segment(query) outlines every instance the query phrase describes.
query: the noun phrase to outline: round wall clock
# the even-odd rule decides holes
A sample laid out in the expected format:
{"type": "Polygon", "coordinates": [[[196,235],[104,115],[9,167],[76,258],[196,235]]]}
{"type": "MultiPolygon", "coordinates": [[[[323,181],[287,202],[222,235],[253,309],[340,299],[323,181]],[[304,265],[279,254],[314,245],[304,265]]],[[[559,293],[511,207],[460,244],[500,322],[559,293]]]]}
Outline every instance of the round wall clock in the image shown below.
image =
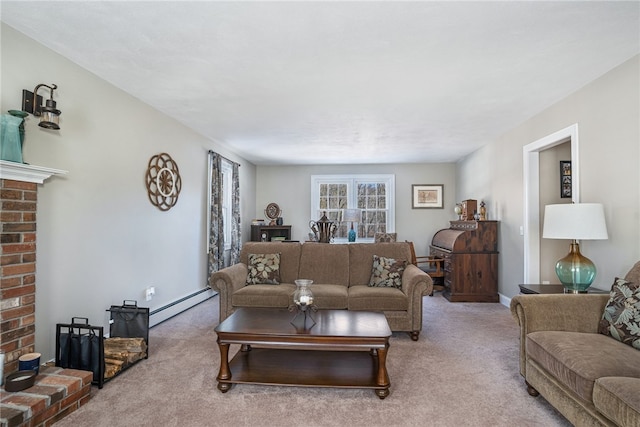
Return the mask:
{"type": "Polygon", "coordinates": [[[151,203],[162,211],[167,211],[177,203],[178,197],[181,190],[181,179],[177,165],[168,153],[161,153],[150,158],[146,175],[146,183],[149,199],[151,203]]]}

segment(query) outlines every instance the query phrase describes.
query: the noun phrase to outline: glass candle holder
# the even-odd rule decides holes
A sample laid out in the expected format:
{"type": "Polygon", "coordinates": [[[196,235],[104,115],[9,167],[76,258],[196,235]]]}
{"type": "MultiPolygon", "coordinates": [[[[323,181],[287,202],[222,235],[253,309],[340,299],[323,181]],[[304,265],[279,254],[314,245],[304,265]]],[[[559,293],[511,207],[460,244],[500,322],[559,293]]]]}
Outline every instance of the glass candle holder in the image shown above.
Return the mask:
{"type": "Polygon", "coordinates": [[[293,295],[293,300],[295,304],[300,310],[305,311],[309,307],[313,305],[314,298],[310,286],[314,281],[307,279],[299,279],[294,281],[297,287],[293,295]]]}
{"type": "Polygon", "coordinates": [[[291,322],[291,324],[302,331],[308,330],[315,325],[315,321],[310,313],[317,309],[314,304],[314,296],[309,286],[314,282],[308,279],[299,279],[294,281],[297,287],[293,295],[293,299],[294,305],[290,307],[290,310],[295,309],[296,313],[291,322]],[[297,325],[296,321],[300,316],[302,319],[302,326],[297,325]],[[311,324],[307,327],[307,319],[311,320],[311,324]]]}

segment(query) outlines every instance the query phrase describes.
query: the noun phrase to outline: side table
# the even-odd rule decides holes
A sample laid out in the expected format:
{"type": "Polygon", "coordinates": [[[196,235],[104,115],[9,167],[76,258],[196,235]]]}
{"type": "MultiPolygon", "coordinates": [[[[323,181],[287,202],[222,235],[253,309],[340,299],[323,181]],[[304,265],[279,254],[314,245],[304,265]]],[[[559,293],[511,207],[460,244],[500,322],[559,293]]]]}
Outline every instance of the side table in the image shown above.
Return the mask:
{"type": "MultiPolygon", "coordinates": [[[[556,294],[565,293],[563,284],[519,284],[519,287],[522,294],[556,294]]],[[[608,290],[604,290],[592,287],[587,289],[587,293],[598,294],[607,294],[610,292],[608,290]]]]}

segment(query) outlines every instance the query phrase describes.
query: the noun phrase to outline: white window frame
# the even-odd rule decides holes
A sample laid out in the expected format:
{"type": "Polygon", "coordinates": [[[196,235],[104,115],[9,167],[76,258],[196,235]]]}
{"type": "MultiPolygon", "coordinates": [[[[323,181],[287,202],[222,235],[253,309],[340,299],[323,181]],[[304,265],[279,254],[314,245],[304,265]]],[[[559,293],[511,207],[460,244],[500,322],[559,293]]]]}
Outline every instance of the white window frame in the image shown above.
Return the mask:
{"type": "MultiPolygon", "coordinates": [[[[391,233],[395,232],[395,174],[337,174],[335,175],[311,175],[311,207],[310,209],[312,220],[318,220],[322,214],[319,204],[320,198],[319,188],[321,184],[347,184],[347,208],[357,208],[357,185],[367,183],[384,183],[386,186],[386,199],[387,203],[386,228],[387,232],[391,233]]],[[[374,238],[358,238],[356,242],[363,243],[370,243],[374,241],[374,238]]],[[[339,243],[343,243],[349,240],[345,237],[343,238],[335,238],[334,242],[339,243]]]]}

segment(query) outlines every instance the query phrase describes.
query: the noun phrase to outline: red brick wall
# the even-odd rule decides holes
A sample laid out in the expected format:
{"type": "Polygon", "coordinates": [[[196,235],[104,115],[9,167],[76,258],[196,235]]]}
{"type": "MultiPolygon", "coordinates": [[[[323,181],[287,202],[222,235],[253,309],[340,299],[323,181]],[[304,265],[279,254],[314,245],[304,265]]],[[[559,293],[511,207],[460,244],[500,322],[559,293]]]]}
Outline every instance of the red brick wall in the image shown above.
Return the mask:
{"type": "Polygon", "coordinates": [[[5,353],[4,376],[18,370],[18,358],[22,355],[34,351],[35,331],[36,251],[36,221],[37,183],[0,179],[0,269],[1,273],[0,286],[0,338],[1,348],[5,353]]]}

